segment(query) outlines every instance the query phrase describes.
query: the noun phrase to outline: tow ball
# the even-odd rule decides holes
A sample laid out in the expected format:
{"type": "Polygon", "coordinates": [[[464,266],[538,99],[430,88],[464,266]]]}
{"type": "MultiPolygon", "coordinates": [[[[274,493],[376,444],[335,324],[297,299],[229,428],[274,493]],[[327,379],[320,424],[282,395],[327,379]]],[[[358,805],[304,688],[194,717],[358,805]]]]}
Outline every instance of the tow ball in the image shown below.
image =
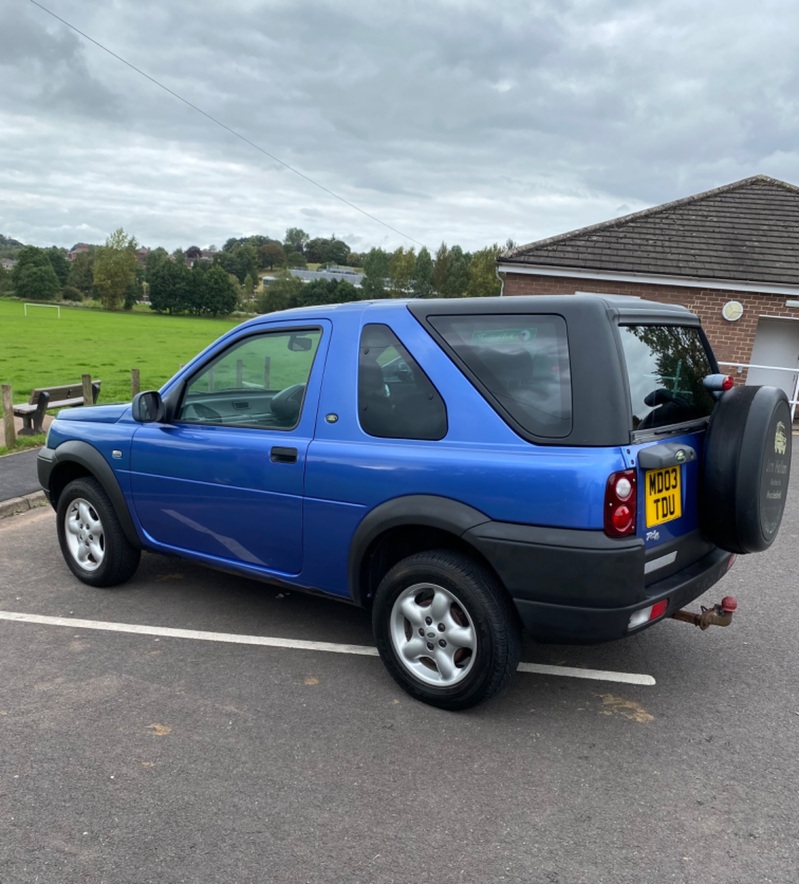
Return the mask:
{"type": "Polygon", "coordinates": [[[720,626],[728,626],[732,622],[733,614],[737,608],[737,600],[730,595],[722,599],[721,603],[709,608],[702,606],[700,614],[685,610],[680,610],[671,615],[674,619],[696,625],[703,631],[713,625],[720,626]]]}

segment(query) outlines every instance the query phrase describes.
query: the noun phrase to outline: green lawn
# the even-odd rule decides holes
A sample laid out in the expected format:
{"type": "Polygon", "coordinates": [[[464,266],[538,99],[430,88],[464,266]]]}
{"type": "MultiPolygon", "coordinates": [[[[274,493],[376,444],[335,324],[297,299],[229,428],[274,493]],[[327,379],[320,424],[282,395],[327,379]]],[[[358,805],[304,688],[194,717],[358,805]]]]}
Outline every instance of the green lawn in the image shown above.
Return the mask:
{"type": "Polygon", "coordinates": [[[131,369],[140,369],[141,389],[157,389],[197,353],[240,320],[173,317],[141,313],[117,313],[62,306],[60,317],[54,308],[29,307],[27,318],[21,301],[0,298],[0,383],[12,385],[14,403],[26,402],[33,388],[79,382],[84,373],[102,381],[99,403],[131,401],[131,369]]]}

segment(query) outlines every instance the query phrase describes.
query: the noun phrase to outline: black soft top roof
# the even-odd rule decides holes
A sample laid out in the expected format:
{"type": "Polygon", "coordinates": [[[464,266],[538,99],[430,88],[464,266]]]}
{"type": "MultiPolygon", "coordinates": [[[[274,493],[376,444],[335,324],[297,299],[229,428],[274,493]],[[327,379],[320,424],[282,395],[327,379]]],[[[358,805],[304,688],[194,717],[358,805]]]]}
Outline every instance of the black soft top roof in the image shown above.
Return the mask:
{"type": "MultiPolygon", "coordinates": [[[[683,307],[626,296],[581,294],[568,295],[416,300],[406,302],[407,308],[451,358],[457,359],[429,319],[436,316],[453,315],[547,314],[560,316],[566,321],[571,375],[572,407],[572,428],[568,436],[556,439],[535,436],[515,426],[516,431],[532,442],[544,445],[605,446],[621,446],[630,444],[632,419],[629,383],[617,326],[624,324],[654,324],[700,327],[699,317],[683,307]]],[[[718,369],[704,333],[700,330],[712,367],[718,369]]]]}
{"type": "Polygon", "coordinates": [[[577,319],[581,314],[587,317],[598,314],[611,315],[624,322],[654,321],[694,325],[699,324],[699,318],[685,307],[642,299],[635,296],[583,293],[571,295],[554,295],[445,299],[419,299],[406,302],[409,311],[419,319],[433,315],[447,315],[551,313],[577,319]]]}

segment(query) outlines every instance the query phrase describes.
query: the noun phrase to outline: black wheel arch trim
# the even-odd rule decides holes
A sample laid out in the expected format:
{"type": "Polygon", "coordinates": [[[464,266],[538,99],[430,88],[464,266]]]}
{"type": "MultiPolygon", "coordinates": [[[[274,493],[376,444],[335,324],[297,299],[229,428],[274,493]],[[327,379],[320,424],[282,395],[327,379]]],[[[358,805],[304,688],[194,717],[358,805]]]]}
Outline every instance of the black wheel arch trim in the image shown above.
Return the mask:
{"type": "Polygon", "coordinates": [[[80,466],[98,481],[110,499],[127,540],[136,548],[141,548],[142,544],[129,511],[126,499],[115,474],[101,453],[89,443],[79,440],[69,440],[62,443],[55,449],[45,448],[40,450],[37,460],[37,471],[39,480],[51,505],[56,509],[58,502],[51,486],[51,477],[59,468],[71,463],[80,466]]]}
{"type": "Polygon", "coordinates": [[[418,526],[439,529],[460,537],[475,527],[490,521],[489,517],[475,508],[458,501],[433,495],[408,495],[384,502],[367,513],[356,530],[350,546],[348,569],[351,599],[357,604],[362,605],[364,598],[361,585],[361,566],[369,548],[380,535],[389,530],[406,526],[418,526]]]}

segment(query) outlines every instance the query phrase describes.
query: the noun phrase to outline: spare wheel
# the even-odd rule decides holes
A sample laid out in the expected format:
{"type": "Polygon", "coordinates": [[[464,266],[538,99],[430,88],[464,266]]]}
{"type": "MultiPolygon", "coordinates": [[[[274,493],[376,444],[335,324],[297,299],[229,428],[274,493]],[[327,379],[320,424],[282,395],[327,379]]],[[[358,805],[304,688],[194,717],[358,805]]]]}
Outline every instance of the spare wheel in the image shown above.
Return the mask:
{"type": "Polygon", "coordinates": [[[774,387],[739,386],[724,393],[716,404],[712,413],[705,443],[700,494],[701,525],[705,536],[722,549],[740,554],[766,550],[776,537],[782,519],[789,480],[791,456],[791,414],[784,390],[774,387]]]}

